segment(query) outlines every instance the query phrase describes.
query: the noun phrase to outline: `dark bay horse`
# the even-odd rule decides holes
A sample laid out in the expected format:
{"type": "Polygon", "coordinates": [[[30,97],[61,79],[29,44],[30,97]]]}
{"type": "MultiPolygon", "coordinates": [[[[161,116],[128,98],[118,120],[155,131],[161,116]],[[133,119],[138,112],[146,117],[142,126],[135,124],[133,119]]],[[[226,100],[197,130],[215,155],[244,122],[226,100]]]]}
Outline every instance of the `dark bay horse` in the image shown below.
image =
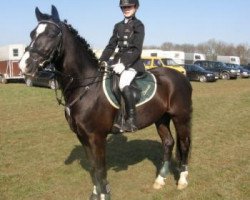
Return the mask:
{"type": "MultiPolygon", "coordinates": [[[[24,74],[34,75],[39,68],[43,68],[48,63],[53,63],[56,69],[57,79],[60,84],[63,96],[66,104],[65,115],[70,127],[83,145],[91,167],[90,173],[94,188],[90,198],[92,200],[104,199],[105,200],[110,199],[110,188],[107,179],[106,158],[106,139],[111,130],[114,119],[118,110],[111,105],[105,96],[102,85],[103,73],[98,70],[98,60],[86,41],[78,35],[77,31],[70,25],[60,20],[58,12],[53,5],[51,14],[43,14],[36,7],[36,16],[38,21],[38,25],[31,33],[31,43],[26,49],[19,66],[24,74]]],[[[150,71],[155,75],[157,83],[157,90],[155,95],[151,100],[144,104],[137,107],[137,124],[140,130],[154,123],[156,125],[157,131],[162,141],[163,151],[163,161],[157,177],[153,186],[156,190],[162,188],[165,184],[164,180],[169,171],[169,165],[174,144],[174,140],[171,134],[170,127],[170,122],[172,119],[177,135],[177,151],[180,162],[180,177],[177,184],[178,189],[184,189],[187,185],[187,179],[188,171],[187,167],[191,141],[191,126],[192,102],[191,98],[192,90],[190,83],[182,74],[171,69],[163,68],[158,68],[150,71]]]]}

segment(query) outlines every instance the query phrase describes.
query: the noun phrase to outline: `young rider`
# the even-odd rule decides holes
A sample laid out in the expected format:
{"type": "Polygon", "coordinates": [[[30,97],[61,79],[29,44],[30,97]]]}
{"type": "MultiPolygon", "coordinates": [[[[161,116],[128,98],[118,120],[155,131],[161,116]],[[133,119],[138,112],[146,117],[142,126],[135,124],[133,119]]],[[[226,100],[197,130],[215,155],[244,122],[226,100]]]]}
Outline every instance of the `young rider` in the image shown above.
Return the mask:
{"type": "Polygon", "coordinates": [[[145,68],[140,58],[142,50],[145,32],[143,23],[135,17],[135,15],[139,7],[139,0],[121,0],[119,5],[122,11],[125,19],[115,25],[113,30],[113,34],[110,39],[108,44],[105,48],[100,58],[101,67],[102,66],[106,65],[112,55],[118,46],[118,52],[114,57],[112,68],[115,73],[120,75],[119,88],[121,92],[125,102],[125,106],[127,117],[124,128],[125,131],[133,132],[137,130],[136,121],[135,101],[130,88],[130,85],[133,80],[138,72],[144,72],[145,68]]]}

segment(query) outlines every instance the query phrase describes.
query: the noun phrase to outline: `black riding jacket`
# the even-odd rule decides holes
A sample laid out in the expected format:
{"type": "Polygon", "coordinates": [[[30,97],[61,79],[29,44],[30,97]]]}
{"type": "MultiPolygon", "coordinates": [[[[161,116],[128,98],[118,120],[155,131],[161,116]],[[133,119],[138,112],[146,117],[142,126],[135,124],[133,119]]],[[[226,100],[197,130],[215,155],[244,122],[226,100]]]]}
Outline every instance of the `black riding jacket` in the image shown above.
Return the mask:
{"type": "Polygon", "coordinates": [[[143,46],[143,44],[145,33],[144,26],[142,22],[135,17],[131,18],[126,24],[124,20],[118,23],[114,26],[113,34],[110,39],[108,44],[105,48],[100,58],[100,61],[109,61],[110,58],[113,54],[116,48],[117,47],[118,47],[118,51],[115,55],[112,64],[116,64],[120,59],[120,62],[124,64],[126,69],[130,68],[134,68],[136,71],[140,72],[144,72],[145,70],[144,64],[142,62],[140,58],[143,46]]]}

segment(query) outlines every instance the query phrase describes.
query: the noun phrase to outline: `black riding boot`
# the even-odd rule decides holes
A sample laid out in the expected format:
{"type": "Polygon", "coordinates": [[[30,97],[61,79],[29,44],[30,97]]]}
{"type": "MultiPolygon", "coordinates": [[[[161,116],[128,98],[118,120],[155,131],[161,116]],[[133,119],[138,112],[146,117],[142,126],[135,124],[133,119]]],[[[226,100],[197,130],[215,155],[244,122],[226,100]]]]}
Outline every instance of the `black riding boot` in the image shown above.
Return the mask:
{"type": "Polygon", "coordinates": [[[124,126],[123,127],[124,131],[130,132],[134,132],[138,130],[137,126],[136,125],[136,117],[135,104],[135,100],[133,95],[129,87],[130,86],[125,86],[122,91],[122,95],[124,99],[125,103],[125,107],[127,116],[127,119],[124,126]]]}

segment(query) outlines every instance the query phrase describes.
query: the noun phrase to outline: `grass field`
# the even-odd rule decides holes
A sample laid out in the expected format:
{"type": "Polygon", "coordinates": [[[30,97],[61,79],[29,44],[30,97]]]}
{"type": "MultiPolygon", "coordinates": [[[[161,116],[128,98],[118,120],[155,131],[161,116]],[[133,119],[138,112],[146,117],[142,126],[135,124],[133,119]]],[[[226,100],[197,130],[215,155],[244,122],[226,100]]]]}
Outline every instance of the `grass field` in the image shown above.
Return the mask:
{"type": "MultiPolygon", "coordinates": [[[[250,89],[250,79],[225,81],[220,80],[215,83],[193,83],[193,124],[192,128],[193,136],[192,155],[190,160],[189,177],[189,187],[181,192],[176,189],[176,182],[172,173],[168,176],[165,188],[157,192],[151,188],[156,175],[156,170],[160,163],[161,155],[161,143],[153,125],[135,134],[128,134],[108,137],[107,157],[108,165],[108,179],[111,185],[112,195],[112,200],[167,200],[195,199],[214,200],[218,199],[229,200],[242,200],[250,198],[250,89]]],[[[53,91],[49,89],[27,87],[23,84],[0,84],[0,200],[52,200],[87,199],[92,191],[92,186],[88,172],[89,167],[80,144],[75,136],[69,129],[63,114],[63,108],[57,105],[53,91]]]]}

